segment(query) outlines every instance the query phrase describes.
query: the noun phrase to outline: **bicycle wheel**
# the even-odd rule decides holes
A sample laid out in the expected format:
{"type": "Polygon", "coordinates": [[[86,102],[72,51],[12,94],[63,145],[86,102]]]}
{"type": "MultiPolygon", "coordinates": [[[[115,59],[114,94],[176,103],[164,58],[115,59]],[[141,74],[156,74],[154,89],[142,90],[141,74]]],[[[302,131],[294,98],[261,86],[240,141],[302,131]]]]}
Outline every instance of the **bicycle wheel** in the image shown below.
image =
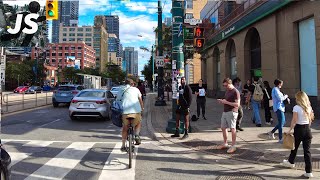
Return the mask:
{"type": "Polygon", "coordinates": [[[132,131],[133,130],[129,131],[128,137],[129,141],[129,168],[132,168],[132,163],[133,149],[132,142],[133,144],[133,140],[132,136],[133,138],[132,131]]]}

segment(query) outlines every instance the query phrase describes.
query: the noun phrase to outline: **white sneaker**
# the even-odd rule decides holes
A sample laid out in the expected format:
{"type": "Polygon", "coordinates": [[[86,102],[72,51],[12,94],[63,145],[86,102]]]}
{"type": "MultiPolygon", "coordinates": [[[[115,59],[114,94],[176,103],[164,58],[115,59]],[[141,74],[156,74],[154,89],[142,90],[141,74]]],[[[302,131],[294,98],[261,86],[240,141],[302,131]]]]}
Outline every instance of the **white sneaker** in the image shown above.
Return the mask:
{"type": "Polygon", "coordinates": [[[312,173],[305,173],[304,176],[310,178],[314,177],[312,173]]]}
{"type": "MultiPolygon", "coordinates": [[[[288,160],[283,160],[283,163],[282,161],[281,165],[286,167],[293,168],[295,167],[295,164],[291,164],[288,160]]],[[[307,174],[307,173],[306,172],[306,174],[307,174]]]]}
{"type": "Polygon", "coordinates": [[[273,134],[270,130],[270,132],[268,132],[269,138],[270,139],[275,139],[274,132],[273,134]]]}
{"type": "Polygon", "coordinates": [[[267,122],[264,124],[268,125],[271,125],[271,122],[267,122]]]}

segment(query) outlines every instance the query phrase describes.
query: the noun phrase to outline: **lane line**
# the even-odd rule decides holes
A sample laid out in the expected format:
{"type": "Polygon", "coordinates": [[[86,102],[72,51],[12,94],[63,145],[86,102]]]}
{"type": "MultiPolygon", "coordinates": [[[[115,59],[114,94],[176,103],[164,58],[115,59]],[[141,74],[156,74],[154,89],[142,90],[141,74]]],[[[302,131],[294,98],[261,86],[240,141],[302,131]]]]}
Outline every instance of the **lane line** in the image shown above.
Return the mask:
{"type": "Polygon", "coordinates": [[[89,150],[91,148],[92,148],[95,143],[89,142],[77,142],[73,143],[56,156],[45,164],[40,168],[32,174],[25,179],[26,180],[33,180],[52,179],[61,179],[67,175],[81,160],[89,150]]]}
{"type": "Polygon", "coordinates": [[[137,155],[138,150],[138,146],[135,147],[135,151],[132,162],[132,168],[128,169],[129,158],[128,154],[120,151],[121,146],[122,142],[118,143],[117,143],[109,156],[99,177],[99,180],[113,179],[122,180],[134,180],[135,178],[136,157],[137,155]]]}
{"type": "Polygon", "coordinates": [[[57,120],[44,124],[40,126],[37,126],[40,128],[50,124],[61,120],[62,119],[57,119],[57,120]]]}
{"type": "Polygon", "coordinates": [[[44,147],[48,146],[54,142],[47,141],[43,141],[35,140],[33,141],[31,141],[23,145],[24,146],[39,147],[44,147]]]}
{"type": "Polygon", "coordinates": [[[25,159],[31,155],[31,153],[24,153],[18,152],[20,153],[16,152],[7,152],[10,154],[11,160],[11,164],[9,165],[13,166],[17,163],[25,159]]]}

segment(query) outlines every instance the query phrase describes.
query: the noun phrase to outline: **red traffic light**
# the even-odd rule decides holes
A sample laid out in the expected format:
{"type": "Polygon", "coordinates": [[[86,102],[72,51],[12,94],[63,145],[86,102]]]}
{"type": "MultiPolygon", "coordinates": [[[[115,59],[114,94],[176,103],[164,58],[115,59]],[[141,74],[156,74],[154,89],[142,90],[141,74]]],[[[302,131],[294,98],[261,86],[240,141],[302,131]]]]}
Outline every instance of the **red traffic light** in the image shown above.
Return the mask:
{"type": "Polygon", "coordinates": [[[195,38],[199,38],[204,36],[204,28],[198,27],[197,26],[194,30],[194,36],[195,38]]]}

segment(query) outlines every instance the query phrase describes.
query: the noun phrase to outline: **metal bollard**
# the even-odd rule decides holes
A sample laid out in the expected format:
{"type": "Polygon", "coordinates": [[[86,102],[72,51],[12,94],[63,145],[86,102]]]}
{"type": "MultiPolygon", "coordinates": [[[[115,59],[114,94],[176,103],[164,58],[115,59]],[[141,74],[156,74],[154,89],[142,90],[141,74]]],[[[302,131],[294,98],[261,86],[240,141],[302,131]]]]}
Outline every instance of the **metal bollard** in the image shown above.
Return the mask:
{"type": "Polygon", "coordinates": [[[47,104],[47,91],[46,93],[46,106],[47,104]]]}
{"type": "Polygon", "coordinates": [[[35,91],[36,100],[35,98],[36,103],[36,107],[37,107],[37,103],[38,105],[37,100],[37,93],[35,91]]]}
{"type": "Polygon", "coordinates": [[[6,104],[6,112],[8,112],[8,93],[6,96],[6,101],[7,99],[6,104]]]}
{"type": "Polygon", "coordinates": [[[24,108],[24,93],[22,93],[22,111],[24,108]]]}

